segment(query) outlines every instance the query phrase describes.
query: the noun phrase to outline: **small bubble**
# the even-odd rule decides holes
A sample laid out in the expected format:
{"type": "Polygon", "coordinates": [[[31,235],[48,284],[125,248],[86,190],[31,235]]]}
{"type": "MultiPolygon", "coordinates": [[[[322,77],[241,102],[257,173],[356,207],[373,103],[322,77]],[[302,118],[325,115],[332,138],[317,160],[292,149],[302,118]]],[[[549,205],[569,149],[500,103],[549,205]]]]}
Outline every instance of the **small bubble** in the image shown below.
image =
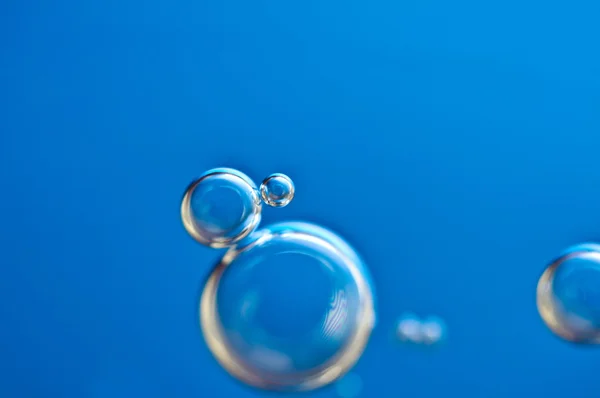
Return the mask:
{"type": "Polygon", "coordinates": [[[540,278],[537,287],[537,304],[540,315],[545,323],[556,335],[570,342],[585,344],[600,344],[600,253],[599,246],[592,244],[575,245],[568,249],[556,260],[549,265],[540,278]]]}
{"type": "Polygon", "coordinates": [[[295,191],[295,187],[293,181],[288,176],[279,173],[275,173],[264,179],[260,187],[260,191],[262,199],[266,204],[272,207],[285,207],[291,202],[294,197],[295,191]]]}
{"type": "Polygon", "coordinates": [[[404,314],[399,320],[397,324],[396,330],[396,334],[399,340],[403,342],[418,343],[422,342],[423,339],[420,319],[416,315],[412,314],[404,314]]]}
{"type": "Polygon", "coordinates": [[[213,248],[222,248],[230,246],[244,238],[256,229],[261,219],[261,213],[262,207],[257,188],[254,182],[244,174],[236,170],[227,168],[218,168],[207,171],[199,178],[189,185],[184,195],[181,206],[181,217],[187,231],[194,239],[200,243],[213,248]]]}
{"type": "Polygon", "coordinates": [[[290,222],[271,225],[253,234],[227,251],[206,282],[200,301],[200,318],[203,334],[209,348],[220,364],[233,376],[246,383],[262,389],[285,391],[311,390],[335,381],[355,364],[363,352],[375,323],[373,288],[366,267],[354,250],[337,235],[313,224],[300,222],[290,222]]]}

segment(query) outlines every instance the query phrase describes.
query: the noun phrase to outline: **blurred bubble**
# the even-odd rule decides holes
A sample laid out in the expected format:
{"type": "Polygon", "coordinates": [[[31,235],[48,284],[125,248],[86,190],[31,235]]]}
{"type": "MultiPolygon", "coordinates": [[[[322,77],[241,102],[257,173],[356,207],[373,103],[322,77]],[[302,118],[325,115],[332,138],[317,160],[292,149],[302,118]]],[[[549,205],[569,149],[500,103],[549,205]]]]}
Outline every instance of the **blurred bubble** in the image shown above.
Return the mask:
{"type": "Polygon", "coordinates": [[[402,342],[414,344],[435,345],[440,343],[447,338],[446,326],[443,320],[436,316],[430,316],[424,319],[421,319],[414,314],[408,313],[400,317],[396,326],[396,337],[402,342]]]}
{"type": "Polygon", "coordinates": [[[421,323],[421,338],[424,344],[431,345],[438,344],[442,342],[446,337],[446,327],[444,322],[441,318],[433,316],[424,319],[421,323]]]}
{"type": "Polygon", "coordinates": [[[412,314],[405,314],[398,320],[396,330],[396,335],[400,341],[405,342],[418,343],[422,342],[423,339],[421,327],[421,321],[416,315],[412,314]]]}
{"type": "Polygon", "coordinates": [[[246,383],[264,389],[288,391],[312,390],[336,380],[355,364],[364,350],[375,322],[373,288],[365,266],[353,249],[336,234],[313,224],[298,222],[273,224],[253,234],[247,239],[230,248],[207,280],[200,300],[200,316],[203,335],[214,356],[229,373],[246,383]]]}
{"type": "Polygon", "coordinates": [[[537,304],[540,315],[545,323],[556,335],[570,342],[585,344],[600,344],[600,252],[597,245],[591,244],[584,244],[574,246],[564,251],[562,255],[548,266],[540,278],[537,287],[537,304]]]}

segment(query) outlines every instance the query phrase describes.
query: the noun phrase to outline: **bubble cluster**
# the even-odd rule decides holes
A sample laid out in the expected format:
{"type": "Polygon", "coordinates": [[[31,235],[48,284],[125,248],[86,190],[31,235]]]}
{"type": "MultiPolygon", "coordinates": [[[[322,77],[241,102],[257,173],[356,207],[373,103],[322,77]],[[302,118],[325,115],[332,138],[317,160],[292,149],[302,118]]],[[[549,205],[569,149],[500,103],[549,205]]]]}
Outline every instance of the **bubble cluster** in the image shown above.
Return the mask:
{"type": "Polygon", "coordinates": [[[589,243],[571,246],[548,266],[540,278],[537,287],[537,306],[541,317],[546,324],[556,335],[570,342],[584,344],[600,344],[600,245],[589,243]]]}
{"type": "Polygon", "coordinates": [[[444,322],[440,317],[430,316],[424,319],[421,319],[415,315],[410,313],[402,316],[398,321],[396,327],[396,337],[402,342],[414,344],[436,345],[442,342],[446,339],[446,327],[444,322]]]}
{"type": "MultiPolygon", "coordinates": [[[[218,169],[206,173],[187,190],[182,205],[182,216],[186,229],[197,241],[213,248],[229,247],[204,284],[199,304],[201,329],[205,340],[214,357],[231,375],[250,385],[269,390],[290,391],[311,390],[335,381],[342,376],[356,363],[365,348],[375,323],[373,286],[365,265],[354,249],[335,233],[314,224],[303,222],[286,222],[273,224],[256,231],[261,209],[254,183],[242,173],[229,169],[218,169]],[[239,200],[235,205],[236,215],[208,211],[202,207],[216,205],[205,197],[213,191],[211,187],[220,190],[234,190],[239,200]],[[201,200],[193,201],[196,191],[202,192],[201,200]],[[208,221],[201,217],[210,214],[208,221]]],[[[275,174],[264,180],[289,181],[288,187],[269,196],[274,183],[270,183],[261,196],[293,198],[293,182],[281,174],[275,174]]]]}
{"type": "Polygon", "coordinates": [[[272,207],[285,207],[291,202],[295,194],[295,186],[291,179],[286,175],[279,173],[275,173],[264,179],[260,187],[261,198],[266,204],[272,207]]]}

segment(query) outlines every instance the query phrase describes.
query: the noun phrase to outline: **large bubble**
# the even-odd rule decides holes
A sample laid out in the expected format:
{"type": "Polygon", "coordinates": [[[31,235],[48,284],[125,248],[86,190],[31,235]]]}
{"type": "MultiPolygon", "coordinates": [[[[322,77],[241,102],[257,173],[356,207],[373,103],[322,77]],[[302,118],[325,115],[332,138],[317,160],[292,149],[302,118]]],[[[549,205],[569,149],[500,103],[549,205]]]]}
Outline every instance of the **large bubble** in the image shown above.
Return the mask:
{"type": "Polygon", "coordinates": [[[355,364],[363,352],[375,323],[373,288],[365,266],[355,251],[339,236],[317,225],[301,222],[289,222],[271,225],[257,232],[228,250],[205,283],[200,302],[200,319],[204,338],[215,357],[228,372],[243,382],[264,389],[293,391],[314,389],[336,380],[355,364]]]}

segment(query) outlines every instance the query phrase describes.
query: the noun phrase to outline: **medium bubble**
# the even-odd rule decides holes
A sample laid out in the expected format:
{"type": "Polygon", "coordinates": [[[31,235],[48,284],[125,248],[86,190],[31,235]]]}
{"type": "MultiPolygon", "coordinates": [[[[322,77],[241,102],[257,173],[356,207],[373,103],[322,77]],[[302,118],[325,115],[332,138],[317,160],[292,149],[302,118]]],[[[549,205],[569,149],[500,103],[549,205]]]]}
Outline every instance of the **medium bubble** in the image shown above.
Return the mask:
{"type": "Polygon", "coordinates": [[[244,174],[236,170],[227,168],[218,168],[207,171],[199,178],[189,185],[183,197],[181,208],[181,216],[187,232],[200,243],[213,248],[222,248],[230,246],[247,236],[256,229],[261,219],[261,211],[262,207],[257,188],[253,181],[244,174]]]}
{"type": "Polygon", "coordinates": [[[600,251],[595,244],[583,244],[567,249],[559,258],[549,265],[540,278],[537,288],[537,304],[539,313],[546,324],[556,335],[568,341],[584,344],[600,344],[600,251]]]}
{"type": "Polygon", "coordinates": [[[230,248],[207,280],[200,301],[200,320],[204,337],[214,356],[228,372],[243,382],[264,389],[286,391],[298,391],[315,389],[336,380],[355,364],[364,350],[375,322],[374,300],[371,282],[364,265],[354,250],[338,236],[327,230],[309,223],[296,222],[275,224],[253,234],[249,238],[230,248]]]}
{"type": "Polygon", "coordinates": [[[262,199],[266,204],[272,207],[283,207],[288,205],[294,197],[295,191],[295,187],[293,181],[288,176],[279,173],[275,173],[264,179],[260,187],[260,191],[262,199]]]}

